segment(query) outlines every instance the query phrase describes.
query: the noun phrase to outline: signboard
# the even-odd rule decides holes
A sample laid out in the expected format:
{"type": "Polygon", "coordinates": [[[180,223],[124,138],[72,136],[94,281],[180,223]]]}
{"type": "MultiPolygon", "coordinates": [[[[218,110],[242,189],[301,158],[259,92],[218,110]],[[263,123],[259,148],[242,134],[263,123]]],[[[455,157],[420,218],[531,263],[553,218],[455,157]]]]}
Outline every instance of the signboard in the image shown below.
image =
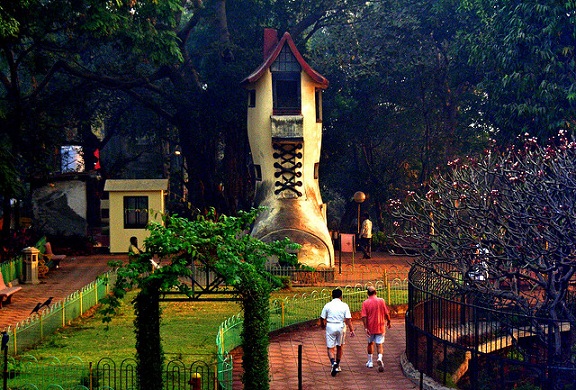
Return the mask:
{"type": "Polygon", "coordinates": [[[355,252],[354,247],[355,239],[355,235],[353,234],[340,234],[340,248],[341,252],[349,253],[353,253],[355,252]]]}

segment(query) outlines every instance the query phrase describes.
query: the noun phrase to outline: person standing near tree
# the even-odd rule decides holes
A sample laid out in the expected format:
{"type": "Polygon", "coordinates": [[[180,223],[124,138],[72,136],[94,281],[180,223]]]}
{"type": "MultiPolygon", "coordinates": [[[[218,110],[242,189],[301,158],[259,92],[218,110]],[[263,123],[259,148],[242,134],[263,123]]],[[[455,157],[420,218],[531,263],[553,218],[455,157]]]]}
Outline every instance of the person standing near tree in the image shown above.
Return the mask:
{"type": "Polygon", "coordinates": [[[361,314],[363,323],[368,340],[367,350],[368,356],[366,367],[373,368],[373,360],[374,344],[376,344],[378,354],[377,361],[379,373],[384,371],[383,360],[383,345],[385,338],[386,327],[391,329],[391,323],[390,312],[383,298],[377,298],[377,291],[372,285],[367,288],[368,298],[362,304],[361,314]]]}
{"type": "Polygon", "coordinates": [[[343,354],[343,346],[345,343],[345,335],[347,327],[350,331],[351,338],[355,336],[351,320],[352,316],[348,305],[342,301],[342,290],[337,288],[332,291],[332,300],[324,306],[320,317],[321,327],[326,330],[326,341],[328,356],[331,363],[331,374],[333,377],[342,370],[339,365],[343,354]]]}
{"type": "Polygon", "coordinates": [[[360,236],[360,247],[364,254],[363,259],[370,259],[371,257],[372,228],[372,222],[369,217],[369,213],[365,212],[363,215],[363,219],[361,227],[360,236]]]}

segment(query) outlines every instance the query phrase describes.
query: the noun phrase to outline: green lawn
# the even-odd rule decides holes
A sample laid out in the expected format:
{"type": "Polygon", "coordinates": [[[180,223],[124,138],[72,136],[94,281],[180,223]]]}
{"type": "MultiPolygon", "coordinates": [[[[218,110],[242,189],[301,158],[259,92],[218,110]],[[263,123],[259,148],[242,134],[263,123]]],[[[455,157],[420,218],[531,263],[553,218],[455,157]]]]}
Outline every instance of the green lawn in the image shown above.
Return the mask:
{"type": "MultiPolygon", "coordinates": [[[[100,359],[106,357],[119,361],[135,355],[134,316],[131,300],[135,293],[131,292],[127,297],[119,312],[108,325],[102,322],[102,317],[96,309],[92,314],[76,320],[70,325],[47,337],[45,341],[34,349],[28,352],[39,359],[53,356],[64,362],[71,356],[78,356],[85,362],[96,362],[100,359]]],[[[224,320],[240,312],[240,308],[237,302],[206,302],[162,302],[161,307],[163,312],[161,326],[162,343],[167,360],[178,358],[188,361],[198,360],[213,361],[216,350],[215,338],[219,327],[224,320]]],[[[272,293],[272,299],[299,298],[305,293],[308,297],[314,291],[321,292],[324,287],[297,287],[290,290],[283,290],[272,293]]],[[[286,310],[286,320],[290,322],[290,317],[302,318],[303,314],[292,310],[286,310]]],[[[392,300],[398,299],[405,302],[405,291],[397,291],[392,300]]],[[[323,303],[316,303],[318,317],[323,303]]],[[[298,310],[311,310],[310,306],[298,310]]],[[[324,291],[329,296],[331,288],[324,291]]]]}
{"type": "MultiPolygon", "coordinates": [[[[109,325],[102,323],[102,316],[96,311],[92,315],[81,318],[47,338],[44,342],[34,349],[28,352],[40,359],[53,355],[62,361],[72,356],[77,356],[86,362],[90,361],[94,362],[104,357],[110,357],[117,361],[134,356],[135,350],[134,321],[134,314],[130,302],[134,295],[132,292],[124,301],[122,308],[109,325]]],[[[216,350],[215,338],[220,325],[224,320],[240,311],[238,304],[234,302],[167,302],[161,304],[163,314],[161,326],[162,340],[167,359],[184,357],[188,355],[199,355],[204,360],[212,361],[216,350]]],[[[189,357],[194,360],[200,357],[189,357]]]]}
{"type": "MultiPolygon", "coordinates": [[[[95,362],[102,357],[110,357],[118,361],[135,355],[134,316],[131,300],[135,293],[129,293],[122,307],[109,325],[103,323],[101,315],[96,311],[92,314],[76,320],[70,325],[47,337],[44,342],[32,350],[27,352],[40,359],[52,356],[64,361],[71,356],[77,356],[86,362],[95,362]]],[[[237,302],[165,302],[161,304],[162,314],[161,330],[163,346],[167,359],[184,357],[188,355],[194,355],[191,359],[206,357],[201,360],[212,361],[216,350],[215,340],[220,324],[226,319],[240,312],[240,308],[237,302]]],[[[290,297],[320,289],[314,288],[297,288],[290,291],[283,290],[273,293],[274,298],[290,297]]]]}

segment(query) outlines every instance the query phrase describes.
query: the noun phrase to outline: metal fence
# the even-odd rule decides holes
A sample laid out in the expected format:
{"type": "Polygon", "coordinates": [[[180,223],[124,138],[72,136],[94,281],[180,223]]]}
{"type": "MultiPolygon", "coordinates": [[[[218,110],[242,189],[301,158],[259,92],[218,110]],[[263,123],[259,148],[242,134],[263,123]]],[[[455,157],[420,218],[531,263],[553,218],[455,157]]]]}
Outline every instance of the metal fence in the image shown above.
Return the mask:
{"type": "Polygon", "coordinates": [[[80,290],[73,293],[63,300],[53,304],[47,309],[35,316],[18,323],[14,327],[10,327],[6,330],[10,338],[9,343],[9,349],[11,354],[17,355],[23,351],[34,346],[44,339],[44,337],[53,333],[58,329],[64,327],[73,320],[79,317],[91,308],[98,304],[99,300],[108,294],[110,286],[115,282],[116,272],[109,272],[97,278],[97,279],[80,290]]]}
{"type": "Polygon", "coordinates": [[[490,306],[487,297],[480,294],[465,294],[442,282],[440,276],[414,267],[410,274],[408,311],[406,317],[406,344],[407,358],[416,370],[424,373],[439,383],[461,389],[512,389],[520,386],[524,389],[576,389],[576,352],[573,348],[574,336],[569,322],[522,315],[508,308],[490,306]],[[564,359],[563,365],[552,361],[554,342],[560,340],[564,359]]]}
{"type": "MultiPolygon", "coordinates": [[[[281,299],[276,299],[271,302],[270,319],[270,331],[278,330],[296,324],[318,319],[324,305],[331,300],[331,289],[323,289],[303,294],[296,294],[292,297],[281,299]]],[[[384,297],[389,305],[408,304],[408,279],[406,273],[387,273],[385,279],[376,282],[360,283],[342,288],[343,292],[343,299],[349,306],[352,312],[360,311],[362,303],[366,298],[366,289],[368,285],[373,285],[379,291],[379,296],[384,297]]],[[[241,316],[237,315],[228,319],[221,324],[216,338],[217,350],[218,376],[221,389],[233,389],[233,363],[230,351],[241,345],[241,335],[243,321],[241,316]]]]}
{"type": "Polygon", "coordinates": [[[7,283],[14,280],[19,278],[19,277],[23,272],[23,258],[19,257],[10,261],[4,262],[0,264],[0,272],[3,276],[3,280],[7,283]]]}
{"type": "MultiPolygon", "coordinates": [[[[49,357],[39,360],[30,355],[23,355],[17,359],[9,358],[7,371],[9,389],[59,390],[131,390],[137,388],[137,380],[136,361],[132,359],[127,359],[117,362],[109,358],[104,358],[94,364],[90,362],[84,362],[80,357],[70,357],[65,362],[53,357],[49,357]]],[[[215,372],[216,363],[206,363],[202,356],[187,356],[187,360],[181,359],[170,360],[164,365],[163,372],[164,389],[177,390],[175,389],[214,390],[218,388],[215,372]]],[[[145,384],[142,388],[146,388],[145,384]]]]}
{"type": "Polygon", "coordinates": [[[376,280],[386,280],[396,277],[403,279],[407,278],[407,273],[404,269],[394,265],[389,265],[365,263],[358,262],[354,264],[349,263],[328,267],[321,265],[313,269],[306,267],[290,267],[275,265],[267,265],[267,271],[276,276],[283,277],[289,277],[293,286],[339,286],[352,285],[358,283],[364,284],[376,280]]]}

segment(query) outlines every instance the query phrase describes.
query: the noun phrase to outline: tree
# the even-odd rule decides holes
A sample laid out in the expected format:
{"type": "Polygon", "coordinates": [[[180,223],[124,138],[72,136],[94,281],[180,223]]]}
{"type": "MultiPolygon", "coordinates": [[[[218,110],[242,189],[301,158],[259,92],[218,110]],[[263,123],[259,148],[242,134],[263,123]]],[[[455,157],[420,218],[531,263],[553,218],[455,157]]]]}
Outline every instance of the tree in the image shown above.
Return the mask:
{"type": "Polygon", "coordinates": [[[236,217],[210,215],[191,220],[175,216],[166,216],[163,223],[153,223],[148,228],[150,235],[145,242],[147,251],[135,262],[128,264],[118,264],[118,278],[111,296],[107,299],[106,318],[108,322],[128,289],[135,287],[140,289],[134,301],[136,317],[135,325],[139,383],[147,388],[162,388],[162,371],[163,355],[160,337],[161,312],[159,308],[160,296],[163,292],[175,290],[192,297],[194,286],[182,281],[184,277],[191,277],[193,267],[203,266],[215,271],[226,285],[235,288],[239,295],[244,314],[244,327],[242,332],[243,360],[244,373],[243,380],[245,388],[264,389],[269,387],[268,339],[269,323],[269,296],[276,280],[265,271],[264,265],[272,257],[282,261],[295,262],[295,255],[286,252],[299,246],[286,240],[268,243],[255,239],[247,233],[257,214],[256,209],[248,213],[242,212],[236,217]],[[152,256],[161,262],[162,267],[150,273],[150,260],[152,256]]]}
{"type": "Polygon", "coordinates": [[[361,8],[347,11],[348,22],[325,27],[311,39],[313,60],[330,80],[331,84],[324,97],[326,132],[323,151],[323,182],[342,189],[342,193],[351,195],[358,190],[365,191],[380,217],[378,223],[381,230],[386,230],[386,200],[401,191],[426,184],[434,169],[448,159],[483,148],[487,138],[487,128],[482,122],[480,105],[483,101],[475,94],[474,85],[478,77],[461,52],[458,36],[467,21],[456,16],[454,1],[434,2],[415,0],[406,2],[370,2],[361,8]],[[350,180],[341,180],[344,173],[350,180]]]}
{"type": "Polygon", "coordinates": [[[574,40],[576,36],[576,6],[575,2],[539,1],[529,1],[515,2],[495,0],[467,0],[461,2],[462,9],[473,22],[470,29],[463,32],[466,44],[461,46],[469,51],[471,61],[484,76],[479,88],[487,97],[486,117],[494,124],[495,136],[508,142],[524,132],[528,132],[544,141],[549,137],[555,135],[559,129],[571,129],[574,125],[576,108],[575,77],[575,61],[574,40]]]}
{"type": "MultiPolygon", "coordinates": [[[[495,143],[479,158],[458,159],[449,163],[449,172],[434,178],[425,194],[409,192],[404,201],[396,200],[391,202],[398,227],[405,229],[398,242],[403,248],[416,256],[415,263],[448,282],[456,294],[474,294],[481,297],[484,305],[538,318],[569,321],[572,327],[576,325],[576,318],[569,299],[569,283],[576,270],[576,216],[574,202],[576,195],[576,142],[563,132],[547,146],[540,146],[535,137],[524,136],[520,145],[501,150],[495,143]],[[486,268],[488,279],[470,277],[475,271],[478,260],[486,268]]],[[[554,329],[554,362],[562,362],[560,331],[554,329]]],[[[542,341],[551,336],[544,321],[535,326],[542,341]]]]}

